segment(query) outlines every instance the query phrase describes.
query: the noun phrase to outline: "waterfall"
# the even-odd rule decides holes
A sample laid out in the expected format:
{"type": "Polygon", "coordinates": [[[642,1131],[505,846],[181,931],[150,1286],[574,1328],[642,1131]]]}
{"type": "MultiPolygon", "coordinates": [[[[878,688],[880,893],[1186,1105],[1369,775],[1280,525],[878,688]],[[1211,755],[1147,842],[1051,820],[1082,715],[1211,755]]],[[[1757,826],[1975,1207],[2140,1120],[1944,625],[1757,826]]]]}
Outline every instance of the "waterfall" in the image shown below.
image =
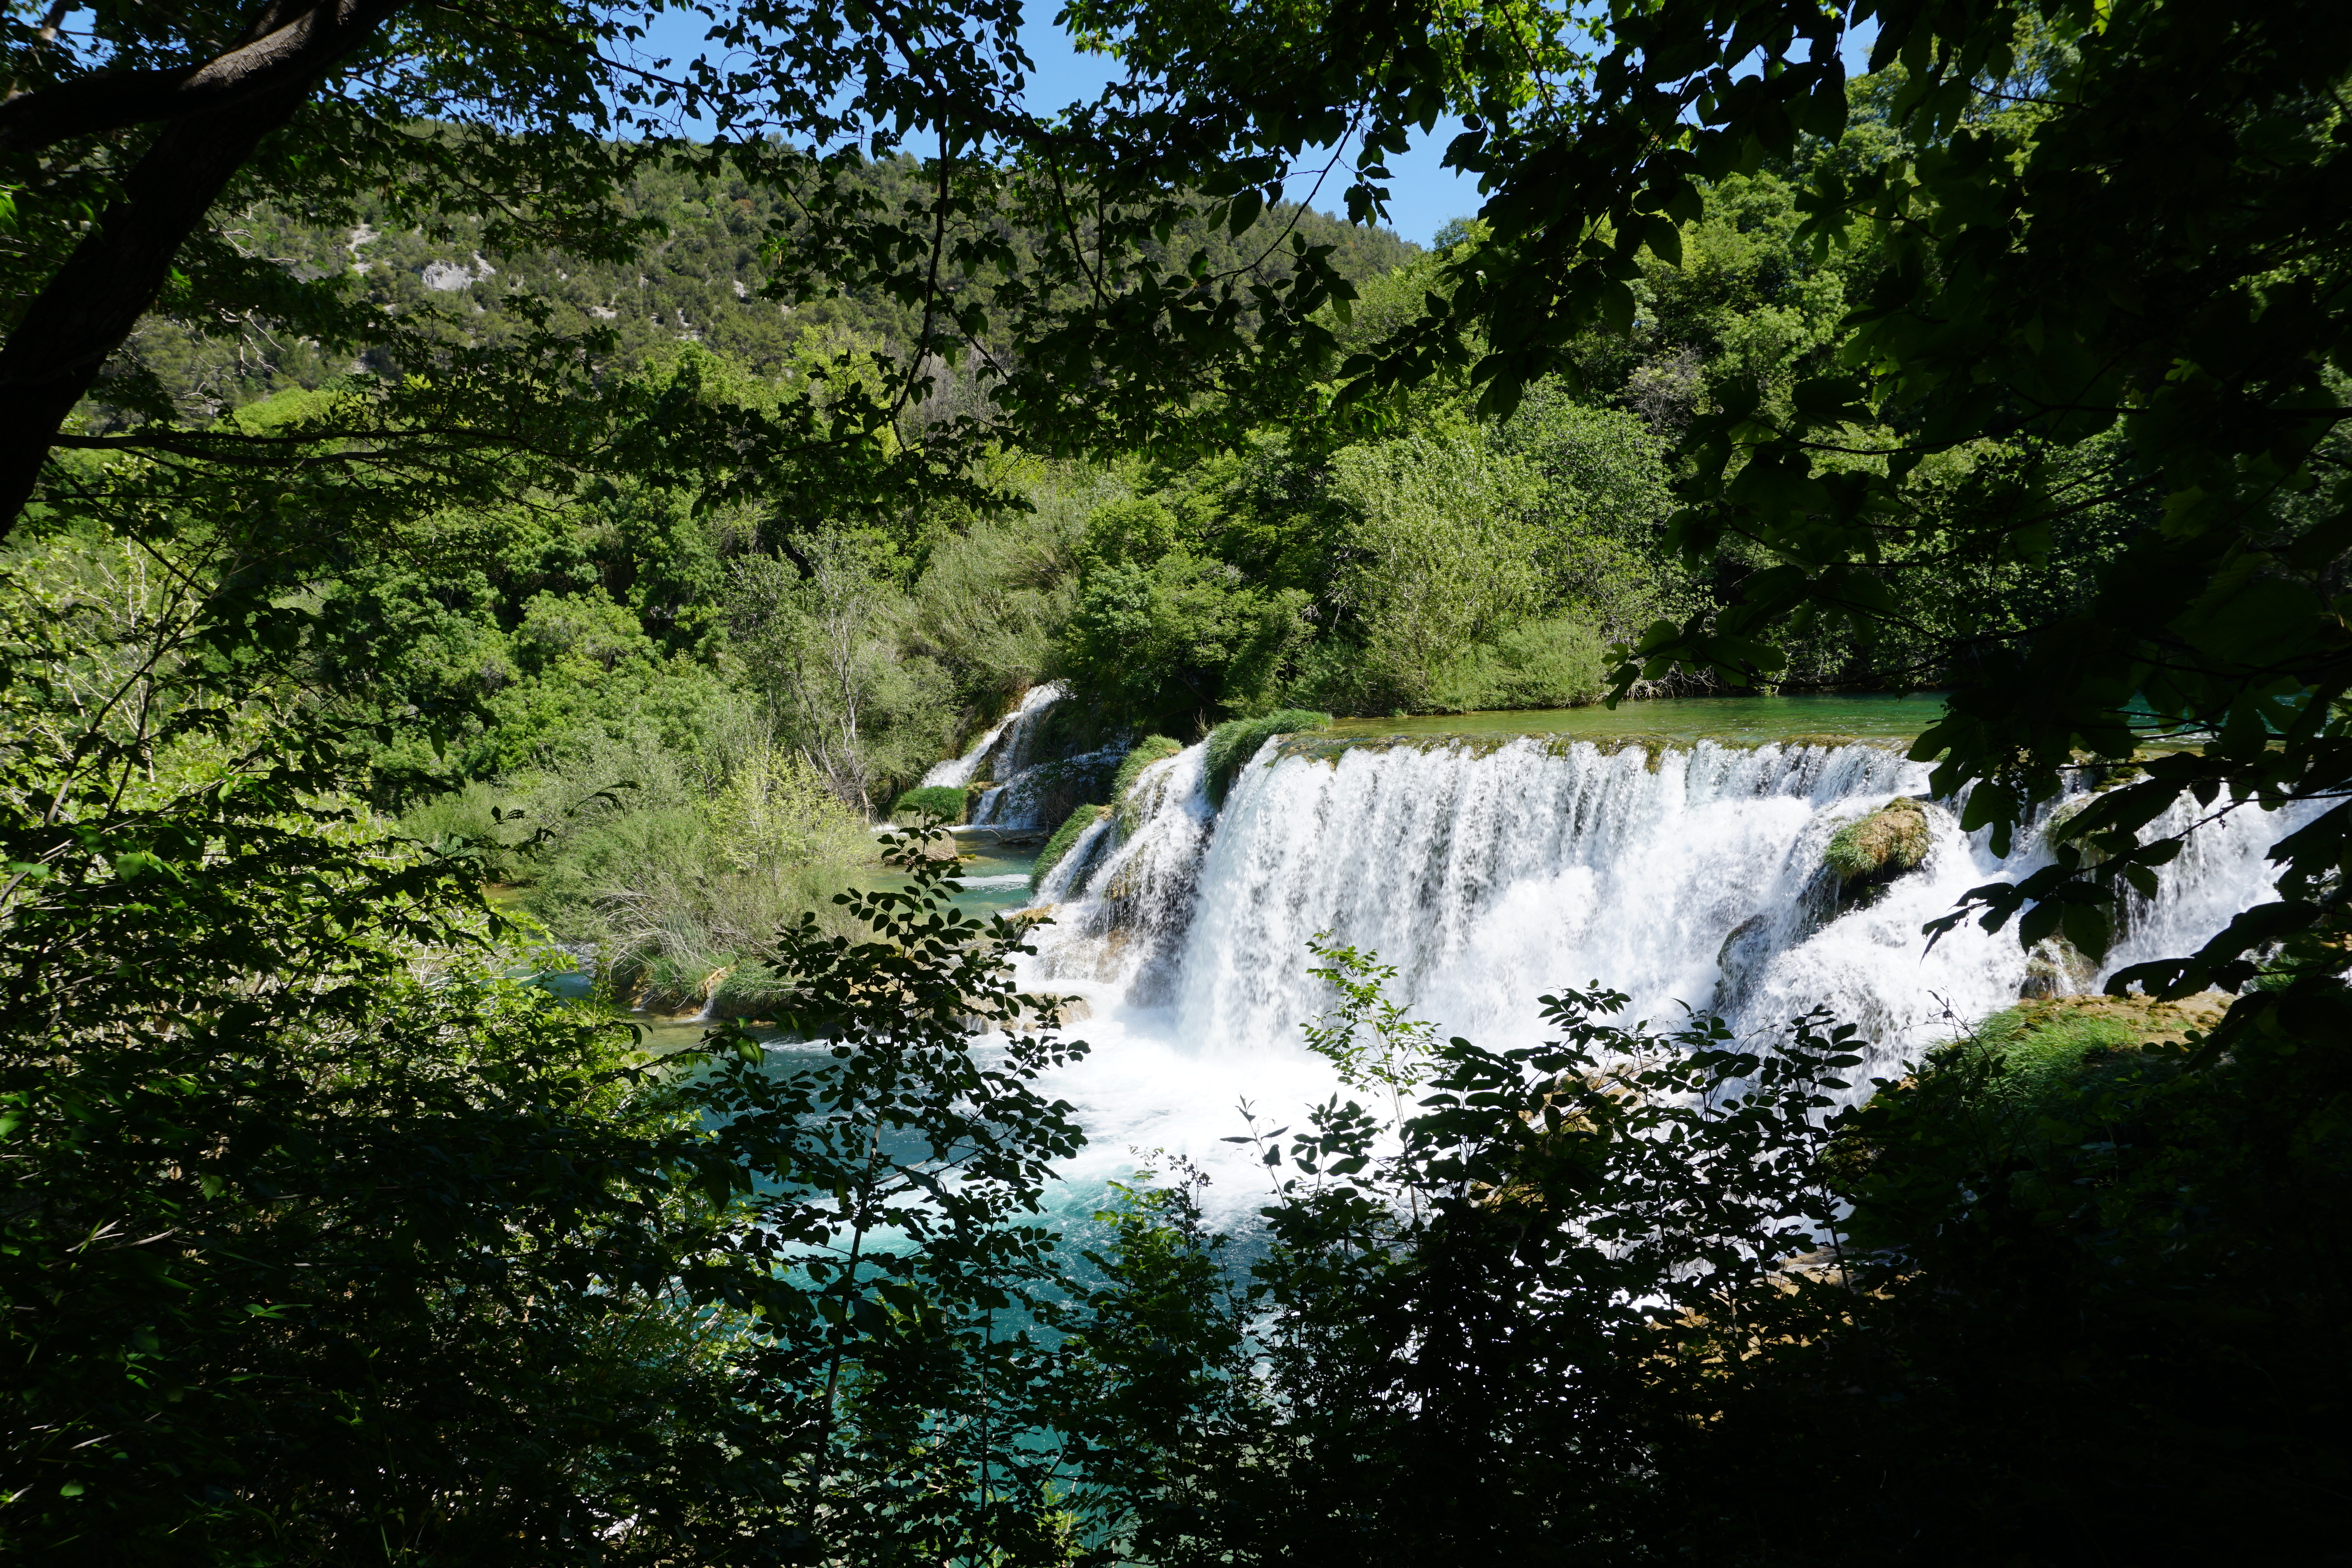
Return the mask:
{"type": "Polygon", "coordinates": [[[971,806],[969,824],[1003,830],[1051,830],[1078,802],[1097,799],[1125,752],[1125,740],[1076,756],[1052,756],[1045,722],[1050,712],[1067,694],[1058,682],[1032,688],[1014,710],[981,737],[963,756],[934,765],[922,778],[925,786],[962,787],[976,783],[986,786],[971,806]]]}
{"type": "MultiPolygon", "coordinates": [[[[2000,858],[1943,802],[1925,803],[1933,845],[1917,869],[1862,897],[1843,897],[1822,854],[1838,828],[1906,795],[1926,801],[1928,769],[1877,745],[1792,742],[1755,747],[1570,744],[1556,738],[1352,742],[1304,736],[1269,743],[1239,777],[1221,814],[1206,804],[1200,747],[1146,769],[1129,802],[1129,830],[1099,823],[1040,889],[1055,919],[1039,932],[1031,983],[1087,994],[1098,1017],[1119,1017],[1198,1064],[1223,1059],[1264,1071],[1303,1055],[1298,1027],[1329,1004],[1305,946],[1318,931],[1381,955],[1417,1014],[1491,1048],[1535,1043],[1542,993],[1593,982],[1630,994],[1632,1016],[1671,1027],[1690,1009],[1720,1011],[1738,1032],[1769,1032],[1816,1006],[1860,1027],[1879,1073],[2020,997],[2032,975],[2013,934],[1963,925],[1929,948],[1920,928],[1980,883],[2017,879],[2049,862],[2041,816],[2000,858]]],[[[2092,988],[2116,967],[2192,948],[2271,888],[2264,853],[2283,822],[2248,810],[2199,831],[2152,900],[2134,900],[2101,970],[2041,963],[2054,989],[2092,988]]]]}
{"type": "Polygon", "coordinates": [[[923,786],[961,787],[979,778],[1004,782],[1029,765],[1029,753],[1034,748],[1035,727],[1045,711],[1067,694],[1061,683],[1048,683],[1030,689],[1013,711],[984,733],[962,756],[935,764],[920,779],[923,786]]]}

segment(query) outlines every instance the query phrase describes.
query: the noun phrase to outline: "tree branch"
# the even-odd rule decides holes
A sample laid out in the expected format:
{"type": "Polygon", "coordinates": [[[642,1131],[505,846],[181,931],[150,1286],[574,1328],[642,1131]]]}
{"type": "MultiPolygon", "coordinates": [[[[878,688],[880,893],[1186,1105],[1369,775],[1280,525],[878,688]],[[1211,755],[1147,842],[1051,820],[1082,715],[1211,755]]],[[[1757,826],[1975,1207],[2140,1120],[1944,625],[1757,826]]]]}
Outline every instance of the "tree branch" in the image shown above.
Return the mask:
{"type": "Polygon", "coordinates": [[[64,140],[226,110],[307,79],[360,45],[407,0],[321,0],[257,38],[201,65],[175,69],[99,72],[0,103],[0,152],[32,152],[64,140]]]}

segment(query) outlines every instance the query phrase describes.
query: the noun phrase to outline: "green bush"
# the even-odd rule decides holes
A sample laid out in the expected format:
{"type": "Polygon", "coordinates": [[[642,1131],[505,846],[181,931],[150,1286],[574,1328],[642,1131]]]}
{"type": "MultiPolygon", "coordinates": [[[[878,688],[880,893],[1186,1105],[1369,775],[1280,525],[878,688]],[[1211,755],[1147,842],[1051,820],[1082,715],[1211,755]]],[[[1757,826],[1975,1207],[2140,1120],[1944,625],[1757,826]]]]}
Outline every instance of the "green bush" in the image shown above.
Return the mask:
{"type": "Polygon", "coordinates": [[[908,789],[898,797],[891,809],[893,819],[907,819],[920,813],[927,813],[948,823],[961,823],[966,820],[967,792],[963,788],[952,786],[929,786],[908,789]]]}
{"type": "Polygon", "coordinates": [[[1071,811],[1047,841],[1033,866],[1030,877],[1030,886],[1033,893],[1041,889],[1045,880],[1088,828],[1108,816],[1112,808],[1106,805],[1081,805],[1071,811]]]}
{"type": "Polygon", "coordinates": [[[1581,706],[1598,701],[1607,689],[1608,659],[1601,635],[1590,626],[1565,617],[1527,622],[1502,634],[1491,644],[1475,644],[1438,672],[1428,695],[1441,711],[1559,708],[1581,706]]]}
{"type": "Polygon", "coordinates": [[[557,829],[556,839],[534,852],[527,905],[559,938],[607,947],[616,994],[664,1010],[699,1008],[742,966],[761,961],[781,925],[811,913],[830,930],[847,929],[831,897],[871,864],[874,845],[862,819],[841,803],[805,759],[779,747],[750,745],[725,759],[725,776],[672,794],[657,778],[570,813],[541,811],[535,819],[557,829]]]}
{"type": "Polygon", "coordinates": [[[1233,780],[1267,739],[1278,735],[1327,727],[1332,722],[1330,714],[1299,709],[1283,709],[1257,717],[1235,720],[1218,727],[1208,738],[1206,759],[1206,789],[1213,805],[1221,806],[1233,780]]]}
{"type": "Polygon", "coordinates": [[[1095,701],[1109,722],[1125,726],[1189,728],[1206,714],[1243,710],[1271,701],[1281,671],[1292,652],[1308,636],[1308,595],[1304,591],[1252,586],[1235,568],[1179,549],[1153,562],[1105,559],[1090,567],[1061,646],[1061,666],[1076,689],[1095,701]]]}

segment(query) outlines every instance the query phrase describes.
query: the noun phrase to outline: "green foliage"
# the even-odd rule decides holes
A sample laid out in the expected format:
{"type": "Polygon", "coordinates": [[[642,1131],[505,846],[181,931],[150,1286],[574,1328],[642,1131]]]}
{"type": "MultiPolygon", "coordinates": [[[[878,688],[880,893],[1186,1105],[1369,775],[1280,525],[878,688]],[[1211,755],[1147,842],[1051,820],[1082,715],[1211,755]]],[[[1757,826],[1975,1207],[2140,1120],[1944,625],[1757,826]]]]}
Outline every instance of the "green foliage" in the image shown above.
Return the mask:
{"type": "Polygon", "coordinates": [[[1118,560],[1099,562],[1087,570],[1063,648],[1061,665],[1113,722],[1197,733],[1225,715],[1269,706],[1286,656],[1305,638],[1305,592],[1248,587],[1231,568],[1179,548],[1150,563],[1118,560]]]}
{"type": "Polygon", "coordinates": [[[1353,1088],[1384,1087],[1394,1098],[1421,1082],[1436,1053],[1434,1025],[1409,1017],[1403,1006],[1388,996],[1386,988],[1397,976],[1396,967],[1379,964],[1377,956],[1333,942],[1329,932],[1322,932],[1308,940],[1308,951],[1324,964],[1307,972],[1329,984],[1338,994],[1338,1006],[1302,1027],[1309,1050],[1333,1062],[1343,1082],[1353,1088]],[[1370,1040],[1360,1038],[1369,1029],[1370,1040]]]}
{"type": "MultiPolygon", "coordinates": [[[[335,789],[363,759],[320,704],[291,700],[309,610],[184,539],[168,574],[121,576],[144,555],[70,539],[9,561],[7,744],[0,758],[0,831],[14,872],[0,898],[0,964],[10,995],[0,1086],[11,1204],[0,1217],[0,1328],[10,1337],[0,1396],[0,1550],[28,1558],[78,1550],[109,1561],[381,1561],[389,1541],[407,1557],[544,1563],[595,1541],[601,1562],[778,1563],[820,1556],[1064,1560],[1061,1516],[1018,1435],[1036,1426],[1023,1392],[1036,1354],[1013,1320],[1048,1258],[1034,1211],[1048,1166],[1077,1146],[1066,1109],[1031,1087],[1076,1051],[1024,1030],[1051,1002],[1013,994],[1004,972],[1019,932],[955,910],[950,868],[908,848],[905,891],[835,896],[835,934],[811,915],[759,937],[778,1006],[810,1046],[782,1052],[731,1030],[677,1058],[650,1060],[628,1025],[501,975],[548,964],[480,904],[476,862],[386,841],[335,789]],[[1009,1030],[1008,1051],[976,1053],[971,1019],[1009,1030]],[[251,641],[252,617],[296,634],[251,641]]],[[[842,819],[804,763],[739,758],[709,806],[716,840],[751,880],[813,862],[791,839],[842,819]]]]}
{"type": "Polygon", "coordinates": [[[1176,519],[1158,499],[1129,497],[1111,499],[1097,507],[1088,519],[1086,548],[1091,562],[1101,564],[1152,564],[1179,546],[1176,519]]]}
{"type": "MultiPolygon", "coordinates": [[[[1113,1211],[1104,1284],[1062,1316],[1073,1363],[1064,1396],[1076,1492],[1127,1562],[1284,1561],[1307,1539],[1325,1561],[1570,1562],[1618,1548],[1664,1553],[1678,1542],[1675,1511],[1701,1500],[1659,1497],[1643,1479],[1678,1427],[1699,1430],[1724,1396],[1719,1367],[1759,1341],[1820,1333],[1849,1308],[1841,1280],[1777,1273],[1772,1264],[1834,1223],[1835,1203],[1811,1170],[1814,1096],[1856,1059],[1808,1021],[1763,1053],[1737,1051],[1717,1024],[1660,1038],[1602,1022],[1623,998],[1569,996],[1548,1003],[1564,1038],[1551,1046],[1495,1055],[1458,1040],[1437,1048],[1433,1090],[1401,1132],[1339,1099],[1311,1109],[1303,1126],[1265,1127],[1252,1115],[1243,1136],[1267,1166],[1266,1244],[1244,1281],[1218,1274],[1228,1246],[1200,1223],[1196,1177],[1132,1197],[1113,1211]]],[[[1332,952],[1340,968],[1380,1018],[1377,960],[1332,952]]]]}
{"type": "Polygon", "coordinates": [[[1097,822],[1108,820],[1112,810],[1110,806],[1081,804],[1071,810],[1063,820],[1041,849],[1030,873],[1030,888],[1034,894],[1040,889],[1046,878],[1066,855],[1081,836],[1097,822]]]}
{"type": "MultiPolygon", "coordinates": [[[[1386,989],[1399,973],[1395,967],[1379,963],[1376,955],[1335,943],[1327,930],[1308,939],[1308,951],[1324,964],[1307,972],[1329,985],[1337,994],[1337,1005],[1301,1027],[1308,1050],[1330,1061],[1343,1083],[1353,1089],[1383,1088],[1391,1100],[1391,1125],[1401,1138],[1404,1132],[1403,1095],[1429,1078],[1439,1051],[1433,1024],[1412,1017],[1386,989]]],[[[1412,1191],[1407,1197],[1418,1218],[1420,1194],[1412,1191]]]]}
{"type": "MultiPolygon", "coordinates": [[[[457,16],[352,13],[323,53],[216,59],[248,23],[233,6],[200,5],[166,19],[106,4],[73,30],[13,23],[0,42],[16,86],[6,141],[17,244],[5,281],[23,404],[5,485],[11,523],[54,437],[70,450],[169,456],[152,479],[188,504],[265,469],[351,532],[403,522],[437,504],[511,495],[512,465],[559,492],[592,474],[662,474],[742,497],[794,493],[875,518],[929,495],[980,498],[966,468],[1008,420],[1066,449],[1220,432],[1245,415],[1233,398],[1193,395],[1224,380],[1273,406],[1305,393],[1330,341],[1318,312],[1407,247],[1260,193],[1253,161],[1234,159],[1233,125],[1175,126],[1123,98],[975,120],[956,106],[998,93],[1002,71],[1022,69],[1016,10],[930,9],[891,34],[793,25],[756,5],[721,6],[706,17],[716,47],[652,77],[630,59],[645,19],[626,8],[550,0],[518,31],[457,16]],[[644,399],[616,370],[703,349],[775,378],[764,400],[644,399]],[[241,80],[239,114],[159,141],[143,129],[185,118],[151,81],[241,80]],[[217,415],[288,381],[331,394],[320,414],[264,435],[217,415]],[[1076,186],[1109,204],[1080,242],[1060,203],[1076,186]],[[110,355],[92,428],[58,425],[110,355]],[[108,232],[83,246],[79,215],[112,204],[108,232]],[[944,78],[934,36],[961,37],[978,26],[944,78]],[[1074,142],[1052,129],[1065,111],[1094,128],[1074,142]],[[824,84],[856,77],[866,90],[838,103],[824,84]],[[678,116],[715,128],[708,142],[681,138],[678,116]],[[971,352],[979,342],[1021,342],[1020,356],[971,352]]],[[[47,503],[78,509],[90,499],[69,459],[51,465],[47,503]]]]}
{"type": "MultiPolygon", "coordinates": [[[[562,812],[522,863],[531,883],[525,904],[557,936],[604,953],[614,997],[664,1009],[700,1008],[725,989],[732,1009],[765,1014],[768,995],[761,959],[778,926],[814,913],[838,930],[828,903],[844,885],[873,869],[873,841],[862,820],[845,809],[805,759],[753,734],[706,758],[713,771],[700,781],[674,779],[664,789],[656,771],[635,789],[615,787],[562,812]]],[[[541,782],[537,799],[561,798],[583,781],[560,778],[541,782]]]]}
{"type": "Polygon", "coordinates": [[[1326,727],[1332,722],[1330,714],[1297,709],[1284,709],[1255,718],[1234,720],[1218,727],[1208,737],[1204,764],[1204,788],[1213,805],[1221,806],[1234,779],[1269,739],[1280,735],[1326,727]]]}
{"type": "Polygon", "coordinates": [[[1754,1426],[1815,1433],[1754,1477],[1762,1485],[1801,1474],[1834,1490],[1865,1476],[1894,1480],[1864,1526],[1889,1542],[1927,1517],[1965,1521],[1973,1543],[2049,1562],[2110,1550],[2149,1559],[2235,1550],[2291,1552],[2316,1529],[2314,1489],[2344,1462],[2335,1421],[2351,1391],[2335,1363],[2304,1354],[2344,1286],[2343,1207],[2352,1173],[2345,1033],[2328,1023],[2297,1034],[2246,1031],[2221,1052],[2200,1031],[2221,1019],[2227,997],[2177,1003],[2066,998],[1998,1016],[1856,1113],[1833,1166],[1853,1202],[1855,1242],[1887,1250],[1875,1276],[1889,1293],[1864,1322],[1851,1366],[1914,1366],[1896,1402],[1867,1391],[1815,1400],[1816,1424],[1787,1425],[1798,1367],[1754,1426]],[[1953,1463],[1969,1466],[1972,1485],[1950,1486],[1953,1463]]]}
{"type": "Polygon", "coordinates": [[[1363,644],[1359,666],[1365,689],[1359,702],[1373,710],[1432,706],[1441,671],[1475,645],[1489,642],[1536,611],[1542,595],[1532,532],[1524,519],[1534,505],[1536,486],[1524,466],[1497,455],[1482,438],[1466,434],[1448,439],[1413,435],[1375,445],[1347,448],[1333,455],[1334,494],[1353,517],[1346,546],[1349,559],[1335,593],[1363,644]]]}
{"type": "Polygon", "coordinates": [[[1924,804],[1903,798],[1837,830],[1822,852],[1823,863],[1845,884],[1863,880],[1884,881],[1911,870],[1922,863],[1932,846],[1933,837],[1924,804]]]}
{"type": "Polygon", "coordinates": [[[911,819],[919,815],[927,816],[941,823],[953,824],[964,821],[967,792],[959,786],[932,786],[910,789],[902,792],[889,808],[893,818],[911,819]]]}
{"type": "MultiPolygon", "coordinates": [[[[2346,1379],[2307,1354],[2344,1282],[2343,1206],[2352,1165],[2343,1036],[2269,1040],[2218,1059],[2194,1032],[2221,1008],[2085,1002],[2026,1009],[1923,1061],[1859,1112],[1833,1113],[1854,1031],[1801,1019],[1769,1044],[1735,1044],[1715,1021],[1661,1037],[1610,1021],[1622,997],[1547,998],[1562,1039],[1541,1049],[1491,1054],[1458,1039],[1435,1049],[1436,1079],[1402,1126],[1339,1098],[1272,1128],[1245,1105],[1240,1142],[1260,1152],[1272,1190],[1248,1270],[1202,1219],[1202,1176],[1180,1164],[1167,1186],[1119,1191],[1097,1286],[1056,1313],[1072,1358],[1055,1416],[1078,1478],[1074,1495],[1129,1562],[1290,1561],[1310,1528],[1323,1561],[1811,1562],[1834,1561],[2040,1563],[2293,1549],[2327,1528],[2346,1379]],[[1755,1496],[1819,1487],[1803,1511],[1759,1514],[1755,1496]]],[[[1409,1082],[1426,1037],[1385,994],[1376,956],[1327,945],[1342,1005],[1318,1027],[1360,1061],[1393,1031],[1409,1082]]]]}
{"type": "Polygon", "coordinates": [[[877,535],[829,530],[806,539],[794,564],[767,555],[747,555],[735,563],[729,595],[733,646],[779,727],[827,780],[837,796],[870,818],[899,784],[919,779],[944,746],[951,728],[950,676],[935,662],[901,646],[907,599],[895,581],[894,550],[877,535]]]}
{"type": "MultiPolygon", "coordinates": [[[[1666,524],[1674,509],[1668,445],[1653,422],[1633,411],[1572,398],[1560,380],[1533,386],[1517,413],[1493,429],[1495,449],[1530,475],[1537,487],[1526,520],[1535,534],[1535,558],[1547,600],[1613,641],[1631,639],[1661,616],[1686,615],[1702,601],[1687,569],[1665,543],[1666,524]]],[[[1631,387],[1619,395],[1638,405],[1638,396],[1631,387]]]]}
{"type": "Polygon", "coordinates": [[[953,679],[960,707],[975,716],[1000,714],[1022,694],[1051,678],[1058,639],[1075,601],[1087,516],[1108,476],[1085,470],[1049,470],[1020,483],[1029,509],[1003,517],[981,518],[931,544],[910,593],[901,645],[904,652],[934,659],[953,679]]]}
{"type": "Polygon", "coordinates": [[[940,1561],[977,1554],[1044,1564],[1067,1561],[1051,1457],[1024,1439],[1040,1425],[1035,1384],[1048,1358],[1024,1324],[1057,1284],[1053,1234],[1033,1221],[1054,1162],[1072,1155],[1084,1141],[1067,1103],[1040,1096],[1035,1081],[1081,1057],[1087,1047],[1036,1033],[1027,1020],[1054,1012],[1054,999],[1016,992],[1008,975],[1023,928],[999,915],[982,922],[952,907],[954,865],[900,838],[893,852],[910,886],[839,896],[859,936],[830,936],[812,916],[781,933],[773,956],[793,1034],[819,1044],[777,1061],[748,1037],[719,1038],[739,1051],[709,1102],[740,1152],[780,1140],[795,1159],[751,1201],[796,1277],[764,1325],[793,1380],[783,1395],[801,1424],[795,1491],[812,1556],[863,1561],[940,1561]],[[984,1044],[973,1023],[1002,1036],[984,1044]]]}
{"type": "MultiPolygon", "coordinates": [[[[1259,431],[1241,454],[1153,470],[1139,498],[1105,508],[1094,560],[1127,564],[1213,552],[1241,585],[1300,596],[1302,633],[1283,652],[1275,701],[1358,713],[1568,706],[1593,700],[1604,691],[1608,640],[1635,636],[1657,617],[1700,602],[1700,591],[1663,546],[1669,497],[1664,443],[1629,413],[1576,402],[1549,382],[1509,423],[1482,432],[1440,393],[1429,393],[1413,436],[1381,439],[1375,432],[1317,447],[1279,430],[1259,431]]],[[[1062,666],[1083,697],[1095,695],[1101,674],[1135,681],[1139,672],[1111,669],[1093,645],[1062,666]]],[[[1368,300],[1420,275],[1412,268],[1369,285],[1368,300]]]]}
{"type": "Polygon", "coordinates": [[[768,1376],[750,1329],[775,1281],[733,1208],[733,1163],[712,1144],[689,1078],[646,1060],[627,1027],[500,977],[509,963],[545,964],[481,908],[469,863],[388,845],[333,791],[357,763],[350,738],[288,693],[299,636],[249,640],[256,616],[298,633],[307,612],[184,539],[166,573],[109,579],[114,542],[74,540],[11,560],[0,828],[14,871],[0,905],[0,962],[10,997],[0,1080],[10,1190],[0,1262],[9,1372],[0,1389],[0,1542],[15,1556],[81,1550],[112,1560],[343,1559],[399,1538],[414,1552],[519,1562],[630,1518],[622,1560],[785,1549],[793,1530],[767,1478],[792,1443],[763,1408],[768,1376]]]}
{"type": "Polygon", "coordinates": [[[1609,658],[1601,636],[1587,624],[1561,618],[1526,622],[1500,634],[1491,645],[1474,645],[1438,670],[1428,695],[1427,705],[1440,711],[1554,708],[1581,706],[1600,700],[1608,691],[1609,658]]]}

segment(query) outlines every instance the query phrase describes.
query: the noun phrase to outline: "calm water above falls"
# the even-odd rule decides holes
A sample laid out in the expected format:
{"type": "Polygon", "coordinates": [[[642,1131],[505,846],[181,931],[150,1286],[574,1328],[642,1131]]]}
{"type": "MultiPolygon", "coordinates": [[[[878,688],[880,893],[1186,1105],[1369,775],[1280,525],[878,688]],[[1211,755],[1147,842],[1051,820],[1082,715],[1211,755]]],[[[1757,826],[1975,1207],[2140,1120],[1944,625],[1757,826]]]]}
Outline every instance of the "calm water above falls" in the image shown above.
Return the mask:
{"type": "Polygon", "coordinates": [[[1330,733],[1349,737],[1399,734],[1419,737],[1539,734],[1591,738],[1643,736],[1688,744],[1707,738],[1727,744],[1755,745],[1798,736],[1836,736],[1907,742],[1939,719],[1944,706],[1940,695],[1806,694],[1790,695],[1698,697],[1622,703],[1615,710],[1596,705],[1575,708],[1340,720],[1330,733]]]}
{"type": "MultiPolygon", "coordinates": [[[[1136,1165],[1139,1152],[1162,1147],[1211,1164],[1231,1205],[1254,1203],[1263,1177],[1219,1140],[1239,1130],[1234,1103],[1245,1095],[1282,1124],[1336,1087],[1298,1030],[1328,1002],[1304,945],[1318,930],[1381,952],[1419,1014],[1490,1047],[1539,1040],[1538,996],[1595,980],[1632,995],[1632,1014],[1671,1028],[1688,1009],[1721,1011],[1738,1030],[1763,1035],[1817,1005],[1863,1028],[1881,1074],[1972,1019],[2015,1001],[2030,970],[2012,936],[1964,927],[1928,951],[1920,928],[1979,883],[2019,877],[2047,861],[2038,824],[2002,859],[1940,802],[1928,807],[1934,842],[1926,862],[1870,899],[1841,902],[1820,858],[1837,828],[1901,796],[1925,795],[1928,768],[1904,759],[1899,742],[1934,720],[1933,700],[1836,697],[1655,702],[1618,710],[1613,733],[1664,737],[1649,745],[1611,745],[1598,710],[1349,724],[1332,735],[1273,742],[1242,772],[1219,812],[1204,798],[1199,747],[1146,772],[1139,829],[1123,842],[1098,828],[1042,890],[1055,912],[1024,982],[1087,997],[1095,1016],[1073,1031],[1095,1043],[1095,1056],[1055,1087],[1081,1107],[1095,1144],[1070,1175],[1083,1181],[1136,1165]],[[1826,732],[1880,737],[1876,743],[1779,742],[1769,737],[1826,732]]],[[[2251,810],[2199,833],[2154,900],[2133,907],[2109,967],[2191,948],[2269,888],[2263,851],[2289,824],[2251,810]]],[[[2060,971],[2061,988],[2094,988],[2101,976],[2060,971]]]]}

